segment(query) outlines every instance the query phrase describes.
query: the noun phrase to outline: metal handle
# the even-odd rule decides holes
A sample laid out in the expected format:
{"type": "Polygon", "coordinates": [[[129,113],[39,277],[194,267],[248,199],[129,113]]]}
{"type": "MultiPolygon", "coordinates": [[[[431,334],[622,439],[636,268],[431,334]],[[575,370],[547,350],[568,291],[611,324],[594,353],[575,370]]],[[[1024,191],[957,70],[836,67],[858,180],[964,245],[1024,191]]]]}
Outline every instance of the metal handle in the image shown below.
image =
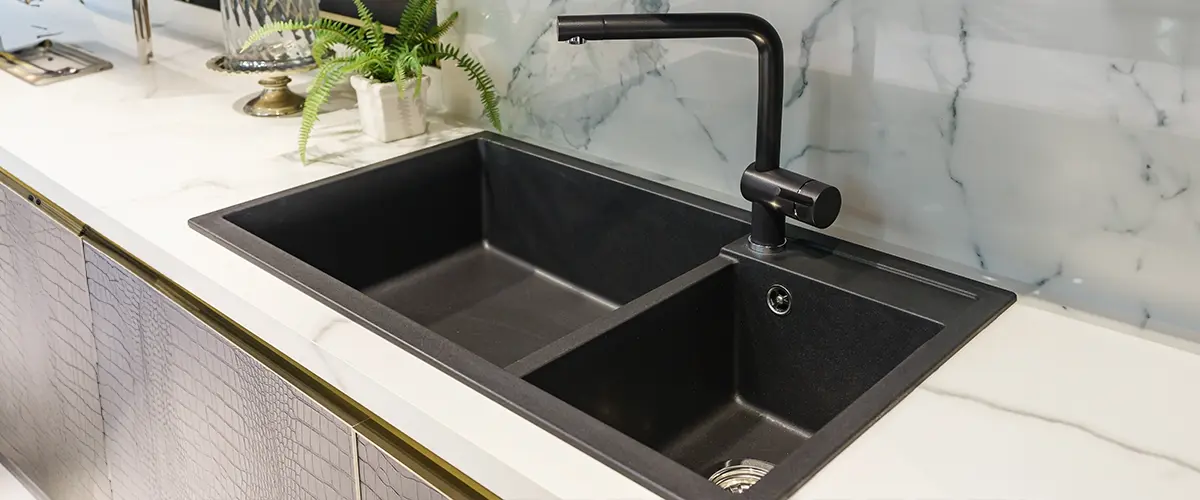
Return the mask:
{"type": "Polygon", "coordinates": [[[823,229],[830,227],[839,215],[842,203],[840,191],[835,187],[790,171],[779,169],[763,172],[757,171],[752,164],[742,175],[741,188],[743,196],[752,201],[763,204],[801,222],[823,229]]]}
{"type": "Polygon", "coordinates": [[[148,0],[132,0],[133,16],[133,23],[137,45],[137,56],[139,61],[143,64],[149,64],[152,57],[151,26],[148,8],[148,0]]]}

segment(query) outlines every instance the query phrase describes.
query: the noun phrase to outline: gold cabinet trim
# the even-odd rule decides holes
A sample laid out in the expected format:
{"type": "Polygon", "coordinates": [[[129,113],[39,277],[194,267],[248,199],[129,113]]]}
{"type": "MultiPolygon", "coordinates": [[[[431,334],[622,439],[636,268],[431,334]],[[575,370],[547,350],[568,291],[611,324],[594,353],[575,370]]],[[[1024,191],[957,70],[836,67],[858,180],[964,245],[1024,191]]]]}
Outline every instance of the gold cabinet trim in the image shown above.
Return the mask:
{"type": "Polygon", "coordinates": [[[4,169],[0,166],[0,183],[6,186],[25,198],[53,220],[77,235],[83,233],[84,223],[59,206],[47,200],[39,193],[4,169]]]}
{"type": "Polygon", "coordinates": [[[0,182],[26,198],[44,213],[119,264],[125,267],[165,296],[302,391],[320,405],[351,425],[357,431],[450,498],[494,500],[499,497],[380,417],[207,303],[51,201],[0,166],[0,182]]]}

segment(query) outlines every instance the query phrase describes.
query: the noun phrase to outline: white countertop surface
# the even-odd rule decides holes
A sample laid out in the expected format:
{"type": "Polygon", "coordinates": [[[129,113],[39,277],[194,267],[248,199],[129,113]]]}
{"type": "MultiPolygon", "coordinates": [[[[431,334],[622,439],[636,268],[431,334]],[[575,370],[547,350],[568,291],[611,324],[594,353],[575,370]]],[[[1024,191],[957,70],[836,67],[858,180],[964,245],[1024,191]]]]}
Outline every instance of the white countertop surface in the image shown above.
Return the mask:
{"type": "MultiPolygon", "coordinates": [[[[234,102],[254,93],[254,77],[223,76],[204,69],[204,62],[221,50],[218,15],[183,4],[162,4],[155,13],[155,63],[145,68],[134,63],[132,29],[111,0],[95,0],[87,10],[70,1],[44,3],[37,15],[53,14],[67,32],[58,39],[75,42],[116,64],[115,70],[39,88],[0,73],[0,165],[87,223],[371,409],[504,498],[644,498],[652,495],[635,483],[191,230],[186,222],[191,217],[471,133],[475,129],[434,124],[429,135],[385,145],[360,135],[353,109],[324,114],[311,142],[316,164],[300,166],[295,154],[296,119],[256,119],[236,113],[234,102]]],[[[862,436],[795,496],[804,499],[1200,499],[1200,349],[1024,297],[862,436]]],[[[32,9],[14,1],[0,3],[0,37],[11,41],[28,23],[32,9]]]]}

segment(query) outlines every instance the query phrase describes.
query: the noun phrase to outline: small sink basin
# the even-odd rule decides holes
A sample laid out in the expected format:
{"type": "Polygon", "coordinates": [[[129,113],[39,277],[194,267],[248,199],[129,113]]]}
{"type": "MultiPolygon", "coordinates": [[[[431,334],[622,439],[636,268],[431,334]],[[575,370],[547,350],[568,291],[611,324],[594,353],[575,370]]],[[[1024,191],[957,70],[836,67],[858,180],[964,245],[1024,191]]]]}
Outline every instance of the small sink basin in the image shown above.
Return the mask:
{"type": "Polygon", "coordinates": [[[792,241],[780,254],[758,255],[747,249],[747,212],[510,138],[482,133],[192,219],[192,227],[664,497],[688,500],[742,498],[781,499],[791,494],[1016,299],[1009,292],[811,232],[790,227],[792,241]],[[708,479],[720,468],[721,487],[708,479]]]}
{"type": "MultiPolygon", "coordinates": [[[[942,324],[876,300],[752,259],[739,260],[733,252],[709,262],[674,285],[680,292],[631,311],[603,333],[525,375],[528,381],[706,478],[727,460],[752,459],[779,464],[942,329],[942,324]],[[774,290],[786,296],[788,308],[771,308],[766,297],[774,290]]],[[[945,304],[968,305],[969,298],[881,273],[873,279],[896,282],[890,294],[909,293],[937,294],[945,304]]],[[[783,259],[784,266],[803,266],[836,256],[814,250],[783,259]]],[[[873,272],[864,265],[858,272],[873,272]]]]}

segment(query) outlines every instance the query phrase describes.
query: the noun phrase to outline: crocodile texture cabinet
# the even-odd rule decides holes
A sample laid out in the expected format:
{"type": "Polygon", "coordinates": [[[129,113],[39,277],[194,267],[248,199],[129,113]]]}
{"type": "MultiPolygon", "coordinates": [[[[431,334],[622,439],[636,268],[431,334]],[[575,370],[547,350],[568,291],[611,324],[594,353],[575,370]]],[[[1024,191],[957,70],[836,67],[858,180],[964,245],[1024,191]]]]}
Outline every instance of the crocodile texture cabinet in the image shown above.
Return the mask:
{"type": "Polygon", "coordinates": [[[104,424],[114,500],[138,500],[156,498],[348,500],[354,498],[353,430],[245,352],[237,348],[140,279],[88,245],[84,249],[99,360],[100,395],[105,412],[104,424]]]}
{"type": "Polygon", "coordinates": [[[385,453],[372,443],[361,436],[357,436],[357,445],[359,461],[361,500],[440,500],[448,498],[428,484],[409,469],[385,453]]]}
{"type": "Polygon", "coordinates": [[[35,194],[26,195],[20,182],[0,185],[0,461],[37,494],[50,500],[136,500],[182,498],[207,500],[437,500],[447,497],[253,356],[243,350],[108,255],[121,255],[102,241],[98,248],[55,220],[68,220],[68,226],[82,226],[75,220],[50,218],[44,211],[50,205],[35,194]]]}
{"type": "Polygon", "coordinates": [[[111,497],[105,456],[103,423],[96,368],[96,351],[92,334],[81,242],[72,232],[54,222],[19,195],[0,184],[0,457],[53,500],[104,499],[111,497]]]}

